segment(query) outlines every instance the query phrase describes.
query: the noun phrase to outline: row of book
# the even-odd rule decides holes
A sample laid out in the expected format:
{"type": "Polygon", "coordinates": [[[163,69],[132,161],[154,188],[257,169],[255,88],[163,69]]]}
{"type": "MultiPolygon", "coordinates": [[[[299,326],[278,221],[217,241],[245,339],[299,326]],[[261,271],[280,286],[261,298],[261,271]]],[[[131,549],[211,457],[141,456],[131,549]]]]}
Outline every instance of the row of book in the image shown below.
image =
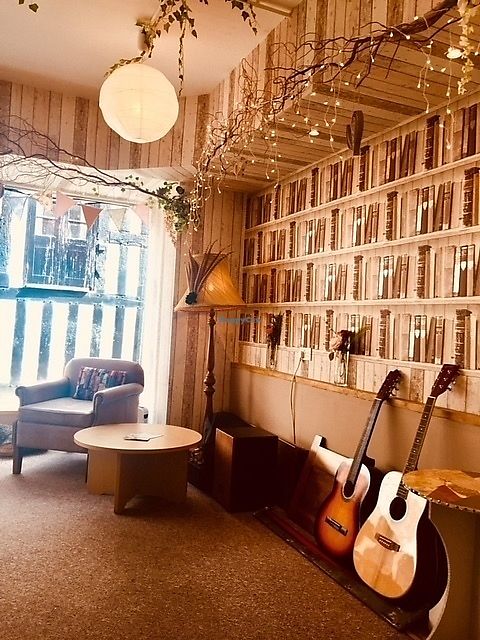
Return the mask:
{"type": "MultiPolygon", "coordinates": [[[[428,316],[424,314],[396,313],[384,308],[377,316],[357,314],[336,313],[330,309],[321,314],[302,313],[285,310],[283,318],[281,344],[288,347],[309,348],[324,352],[329,351],[332,338],[336,332],[345,329],[352,331],[351,353],[355,354],[395,360],[437,364],[452,360],[464,369],[473,369],[480,368],[480,346],[477,341],[479,319],[468,309],[455,309],[455,318],[446,318],[442,315],[428,316]]],[[[267,341],[267,328],[272,319],[272,314],[256,310],[249,314],[240,314],[240,341],[263,344],[267,341]]]]}
{"type": "Polygon", "coordinates": [[[358,254],[353,256],[353,264],[343,262],[307,263],[304,270],[299,268],[272,269],[263,273],[244,272],[242,276],[242,297],[248,303],[318,302],[350,299],[354,301],[393,299],[426,299],[480,296],[480,248],[473,244],[431,246],[425,244],[417,246],[417,255],[402,254],[368,255],[358,254]]]}
{"type": "Polygon", "coordinates": [[[392,241],[434,232],[474,226],[480,224],[480,167],[473,167],[465,171],[462,190],[459,183],[448,181],[433,185],[408,190],[401,194],[396,191],[387,193],[385,202],[363,203],[354,207],[332,209],[329,215],[297,221],[292,219],[287,226],[271,230],[258,230],[254,236],[247,236],[244,241],[243,266],[259,264],[347,248],[358,247],[384,240],[392,241]]]}
{"type": "Polygon", "coordinates": [[[271,269],[269,273],[256,274],[244,273],[242,277],[242,298],[249,304],[265,303],[306,302],[343,300],[347,300],[347,288],[349,265],[345,263],[331,263],[321,265],[307,264],[305,273],[300,269],[271,269]]]}
{"type": "Polygon", "coordinates": [[[246,229],[304,210],[308,207],[314,207],[379,186],[473,155],[480,152],[480,127],[478,113],[479,104],[475,104],[443,116],[437,115],[429,117],[421,131],[414,131],[396,136],[377,144],[363,146],[359,156],[345,158],[322,167],[314,167],[308,176],[275,187],[273,192],[258,196],[248,198],[245,225],[246,229]]]}

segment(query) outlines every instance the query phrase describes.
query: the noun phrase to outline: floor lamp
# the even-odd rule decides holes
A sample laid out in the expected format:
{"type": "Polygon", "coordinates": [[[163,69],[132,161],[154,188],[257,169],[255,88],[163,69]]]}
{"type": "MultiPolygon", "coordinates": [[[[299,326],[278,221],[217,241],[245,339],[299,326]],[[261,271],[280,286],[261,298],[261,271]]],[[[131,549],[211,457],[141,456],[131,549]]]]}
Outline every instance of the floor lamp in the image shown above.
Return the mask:
{"type": "MultiPolygon", "coordinates": [[[[198,256],[189,255],[187,266],[187,275],[188,283],[187,290],[175,307],[175,311],[188,312],[208,312],[208,346],[204,392],[206,397],[206,405],[202,429],[202,446],[194,452],[191,462],[198,467],[207,466],[211,468],[205,470],[207,475],[211,472],[212,462],[210,458],[213,453],[213,396],[215,392],[215,337],[216,311],[220,309],[235,309],[245,304],[231,278],[226,260],[229,254],[221,253],[214,253],[210,251],[198,256]]],[[[196,484],[203,484],[201,480],[196,484]]]]}

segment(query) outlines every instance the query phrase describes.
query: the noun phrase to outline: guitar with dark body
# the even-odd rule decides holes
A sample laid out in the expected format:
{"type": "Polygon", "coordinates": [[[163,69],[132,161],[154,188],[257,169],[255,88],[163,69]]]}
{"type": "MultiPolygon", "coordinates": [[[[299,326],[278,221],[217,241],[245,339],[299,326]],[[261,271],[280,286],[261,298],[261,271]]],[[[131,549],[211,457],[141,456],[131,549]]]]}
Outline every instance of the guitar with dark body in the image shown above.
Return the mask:
{"type": "Polygon", "coordinates": [[[353,555],[354,565],[358,575],[363,581],[378,593],[389,598],[400,598],[410,593],[417,572],[419,532],[421,524],[427,511],[427,500],[409,491],[402,481],[403,475],[416,469],[418,461],[437,397],[448,389],[459,373],[459,367],[453,364],[443,365],[427,399],[407,463],[403,472],[393,471],[387,473],[382,481],[376,506],[361,528],[355,541],[353,555]]]}
{"type": "Polygon", "coordinates": [[[366,426],[353,459],[341,463],[336,473],[332,490],[320,507],[315,523],[314,532],[318,545],[329,555],[337,559],[351,558],[355,540],[360,527],[360,508],[370,485],[370,473],[363,463],[382,403],[388,399],[395,388],[401,377],[401,372],[393,369],[387,376],[376,396],[369,414],[366,426]]]}

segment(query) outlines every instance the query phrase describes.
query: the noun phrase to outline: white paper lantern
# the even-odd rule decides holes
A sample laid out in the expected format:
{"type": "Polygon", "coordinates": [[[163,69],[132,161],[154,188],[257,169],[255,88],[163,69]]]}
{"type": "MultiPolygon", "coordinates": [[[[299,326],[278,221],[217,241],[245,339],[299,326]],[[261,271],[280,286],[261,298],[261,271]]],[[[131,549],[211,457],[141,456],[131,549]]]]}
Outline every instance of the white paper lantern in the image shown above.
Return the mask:
{"type": "Polygon", "coordinates": [[[179,108],[178,101],[173,85],[169,82],[165,75],[156,69],[142,63],[132,63],[118,68],[111,73],[104,82],[100,90],[99,105],[107,125],[126,140],[138,143],[145,143],[157,140],[165,136],[177,120],[179,108]]]}

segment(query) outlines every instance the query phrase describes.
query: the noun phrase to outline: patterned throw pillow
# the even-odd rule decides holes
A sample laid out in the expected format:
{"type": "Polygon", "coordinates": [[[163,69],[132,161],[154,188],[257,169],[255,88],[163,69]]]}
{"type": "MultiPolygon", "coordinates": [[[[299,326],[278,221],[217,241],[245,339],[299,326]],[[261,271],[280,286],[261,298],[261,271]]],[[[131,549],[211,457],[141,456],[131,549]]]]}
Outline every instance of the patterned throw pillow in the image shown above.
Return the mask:
{"type": "Polygon", "coordinates": [[[81,367],[78,380],[73,398],[83,400],[92,400],[95,393],[101,390],[117,386],[124,384],[126,376],[126,371],[111,370],[88,367],[81,367]]]}

